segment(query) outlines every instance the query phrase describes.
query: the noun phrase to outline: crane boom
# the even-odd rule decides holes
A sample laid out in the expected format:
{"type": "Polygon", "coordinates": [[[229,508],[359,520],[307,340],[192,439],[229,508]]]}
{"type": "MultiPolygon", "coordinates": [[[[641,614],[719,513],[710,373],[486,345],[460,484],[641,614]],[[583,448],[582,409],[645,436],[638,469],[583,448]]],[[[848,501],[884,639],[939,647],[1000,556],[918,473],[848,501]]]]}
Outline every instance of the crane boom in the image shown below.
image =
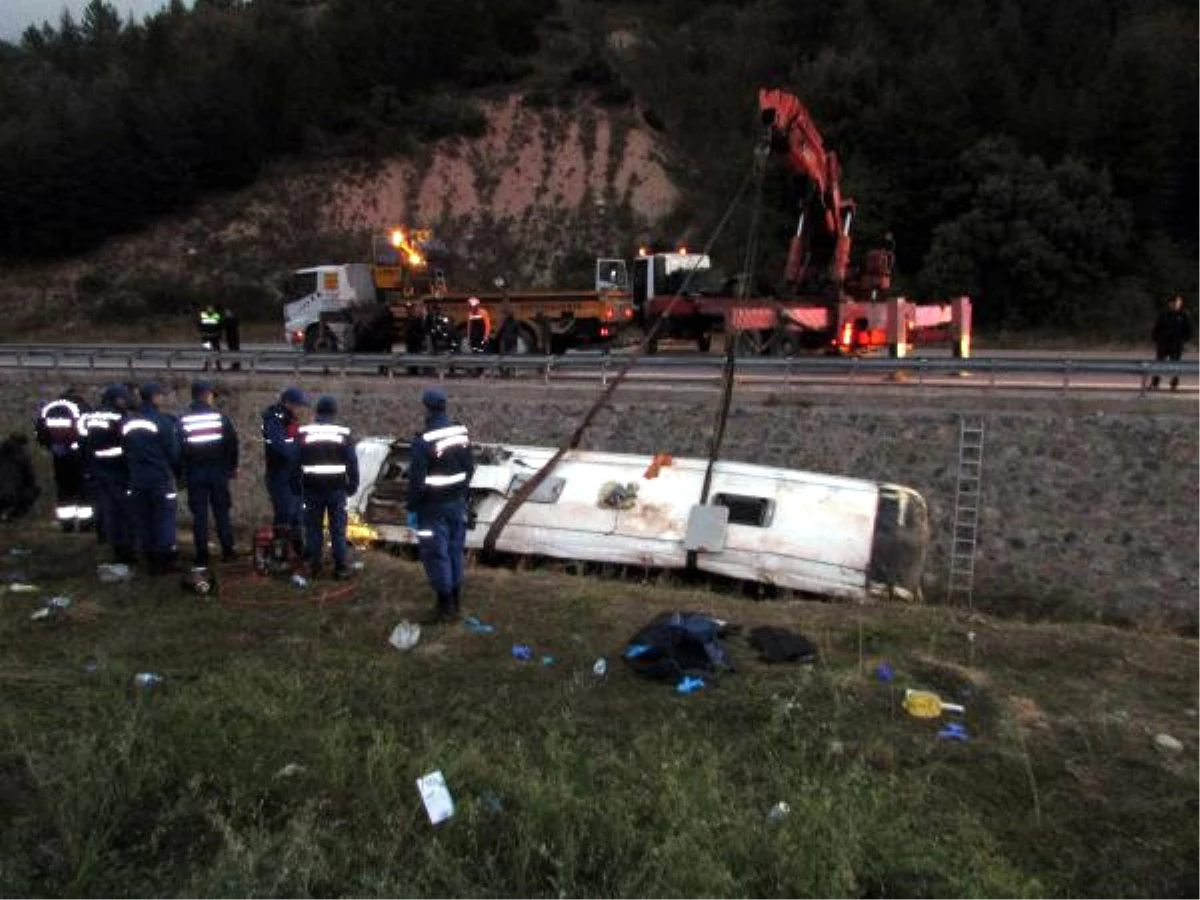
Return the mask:
{"type": "Polygon", "coordinates": [[[811,188],[801,200],[797,226],[790,242],[784,277],[785,286],[794,291],[814,264],[825,268],[828,277],[839,292],[845,280],[851,251],[850,227],[855,206],[853,200],[842,196],[840,184],[840,166],[836,153],[826,150],[822,137],[804,104],[791,93],[777,89],[759,89],[759,107],[771,151],[783,156],[790,170],[808,180],[811,188]]]}

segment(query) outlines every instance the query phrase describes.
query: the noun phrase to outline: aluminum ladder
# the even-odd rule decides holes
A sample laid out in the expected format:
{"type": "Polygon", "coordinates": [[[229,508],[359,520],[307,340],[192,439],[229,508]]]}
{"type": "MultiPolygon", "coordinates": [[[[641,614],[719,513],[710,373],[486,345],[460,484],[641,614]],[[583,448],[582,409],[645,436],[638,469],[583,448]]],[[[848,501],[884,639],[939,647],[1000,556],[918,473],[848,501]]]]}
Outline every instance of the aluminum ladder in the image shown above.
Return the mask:
{"type": "Polygon", "coordinates": [[[956,601],[964,601],[969,609],[972,605],[975,561],[981,497],[982,468],[984,447],[984,422],[982,417],[962,416],[960,420],[959,460],[946,600],[947,605],[955,605],[956,601]]]}

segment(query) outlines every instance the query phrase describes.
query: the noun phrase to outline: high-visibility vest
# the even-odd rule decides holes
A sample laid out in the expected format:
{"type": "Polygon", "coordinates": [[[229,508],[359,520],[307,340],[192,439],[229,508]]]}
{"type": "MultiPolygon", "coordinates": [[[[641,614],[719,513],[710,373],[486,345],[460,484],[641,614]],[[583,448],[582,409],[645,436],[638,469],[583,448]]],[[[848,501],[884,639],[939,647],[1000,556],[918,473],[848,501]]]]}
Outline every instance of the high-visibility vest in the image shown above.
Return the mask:
{"type": "Polygon", "coordinates": [[[300,447],[300,464],[305,487],[323,489],[335,489],[345,487],[348,472],[344,453],[351,440],[350,428],[336,424],[315,422],[302,426],[298,429],[297,437],[300,447]]]}
{"type": "Polygon", "coordinates": [[[421,437],[429,449],[429,463],[424,482],[426,499],[435,503],[464,493],[467,488],[470,438],[467,428],[460,424],[452,424],[424,432],[421,437]]]}
{"type": "Polygon", "coordinates": [[[220,313],[214,310],[202,310],[199,315],[199,321],[201,328],[219,328],[222,323],[222,317],[220,313]]]}

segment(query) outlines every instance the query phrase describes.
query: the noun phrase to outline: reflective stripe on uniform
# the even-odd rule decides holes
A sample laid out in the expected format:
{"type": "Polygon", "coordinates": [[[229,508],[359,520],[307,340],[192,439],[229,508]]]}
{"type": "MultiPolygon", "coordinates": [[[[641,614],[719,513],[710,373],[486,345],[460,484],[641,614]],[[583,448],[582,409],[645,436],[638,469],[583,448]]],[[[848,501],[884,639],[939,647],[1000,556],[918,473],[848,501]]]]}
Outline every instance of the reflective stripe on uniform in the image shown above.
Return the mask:
{"type": "Polygon", "coordinates": [[[345,474],[347,470],[346,464],[325,464],[323,465],[310,465],[302,466],[302,470],[303,474],[320,475],[345,474]]]}
{"type": "Polygon", "coordinates": [[[468,432],[465,426],[459,425],[453,425],[425,432],[421,438],[431,446],[434,455],[440,457],[448,450],[457,447],[469,446],[470,441],[468,432]]]}
{"type": "Polygon", "coordinates": [[[132,419],[124,423],[122,430],[122,435],[128,435],[136,431],[146,431],[157,434],[159,430],[156,424],[146,419],[132,419]]]}
{"type": "Polygon", "coordinates": [[[74,420],[69,418],[55,417],[49,417],[44,419],[46,426],[52,428],[71,428],[74,424],[74,420]]]}
{"type": "Polygon", "coordinates": [[[123,455],[123,450],[120,446],[100,450],[96,450],[93,454],[94,458],[107,459],[119,457],[123,455]]]}
{"type": "Polygon", "coordinates": [[[39,413],[40,417],[45,418],[55,407],[62,406],[66,408],[70,414],[73,420],[78,418],[80,414],[80,410],[77,404],[69,400],[60,398],[44,405],[39,413]]]}
{"type": "Polygon", "coordinates": [[[58,506],[55,511],[56,519],[65,521],[66,520],[73,520],[76,516],[77,507],[73,505],[71,506],[58,506]]]}
{"type": "Polygon", "coordinates": [[[467,477],[465,471],[450,475],[428,475],[425,479],[425,484],[430,487],[443,487],[458,484],[465,482],[467,477]]]}

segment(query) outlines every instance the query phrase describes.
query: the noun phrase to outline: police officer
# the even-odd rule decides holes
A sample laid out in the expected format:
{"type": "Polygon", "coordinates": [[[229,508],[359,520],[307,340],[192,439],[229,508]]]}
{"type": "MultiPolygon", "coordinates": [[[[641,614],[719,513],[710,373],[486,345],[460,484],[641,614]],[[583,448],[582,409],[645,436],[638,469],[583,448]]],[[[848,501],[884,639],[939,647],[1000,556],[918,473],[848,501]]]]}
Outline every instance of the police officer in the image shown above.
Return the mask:
{"type": "Polygon", "coordinates": [[[282,393],[279,401],[266,409],[262,417],[262,434],[265,444],[266,484],[273,510],[273,526],[276,540],[289,540],[296,556],[303,557],[303,540],[299,449],[295,440],[300,426],[299,415],[301,410],[309,406],[308,399],[299,388],[289,387],[282,393]]]}
{"type": "Polygon", "coordinates": [[[466,426],[450,421],[447,414],[447,397],[442,389],[434,387],[425,390],[421,399],[426,411],[425,430],[415,436],[411,446],[408,480],[407,523],[417,534],[422,562],[428,579],[437,596],[436,620],[445,621],[458,617],[462,588],[468,489],[475,468],[466,426]]]}
{"type": "Polygon", "coordinates": [[[191,386],[192,404],[178,420],[178,436],[188,497],[188,506],[193,518],[194,566],[207,567],[209,563],[208,536],[208,513],[211,505],[224,563],[235,559],[233,530],[230,515],[231,501],[229,481],[236,477],[239,457],[238,438],[232,421],[212,406],[214,393],[212,385],[204,381],[196,381],[191,386]]]}
{"type": "Polygon", "coordinates": [[[55,516],[64,532],[84,530],[92,526],[94,511],[87,493],[85,462],[80,440],[80,418],[87,408],[83,400],[69,388],[57,399],[43,405],[39,412],[35,430],[38,443],[49,450],[52,456],[57,498],[55,516]]]}
{"type": "Polygon", "coordinates": [[[122,446],[129,470],[129,501],[139,536],[139,543],[146,559],[150,575],[165,574],[173,567],[175,549],[175,523],[177,500],[175,474],[181,461],[175,422],[159,410],[159,403],[164,395],[163,389],[156,383],[150,382],[140,388],[142,406],[122,424],[122,446]]]}
{"type": "Polygon", "coordinates": [[[317,401],[315,422],[299,427],[298,437],[300,465],[303,479],[303,501],[306,531],[305,537],[310,573],[314,578],[321,574],[322,566],[324,523],[327,515],[334,562],[334,579],[342,580],[349,577],[347,536],[347,499],[359,489],[359,472],[353,439],[349,428],[334,422],[338,409],[335,397],[324,395],[317,401]]]}
{"type": "MultiPolygon", "coordinates": [[[[1192,326],[1190,318],[1183,307],[1183,299],[1181,295],[1174,295],[1166,307],[1158,316],[1152,331],[1152,338],[1155,344],[1157,361],[1177,361],[1181,359],[1184,346],[1192,337],[1192,326]]],[[[1158,389],[1160,382],[1160,376],[1156,375],[1151,378],[1150,389],[1158,389]]],[[[1170,383],[1171,390],[1177,390],[1179,382],[1178,376],[1172,376],[1170,383]]]]}
{"type": "Polygon", "coordinates": [[[99,408],[82,416],[80,428],[86,465],[96,504],[98,533],[102,533],[113,549],[115,561],[128,564],[134,561],[134,533],[131,527],[128,491],[129,471],[122,444],[122,431],[132,399],[130,390],[122,384],[113,384],[104,389],[99,408]]]}
{"type": "Polygon", "coordinates": [[[198,315],[198,328],[201,341],[208,350],[219,351],[222,337],[224,333],[224,325],[221,313],[212,302],[208,302],[200,311],[198,315]]]}

